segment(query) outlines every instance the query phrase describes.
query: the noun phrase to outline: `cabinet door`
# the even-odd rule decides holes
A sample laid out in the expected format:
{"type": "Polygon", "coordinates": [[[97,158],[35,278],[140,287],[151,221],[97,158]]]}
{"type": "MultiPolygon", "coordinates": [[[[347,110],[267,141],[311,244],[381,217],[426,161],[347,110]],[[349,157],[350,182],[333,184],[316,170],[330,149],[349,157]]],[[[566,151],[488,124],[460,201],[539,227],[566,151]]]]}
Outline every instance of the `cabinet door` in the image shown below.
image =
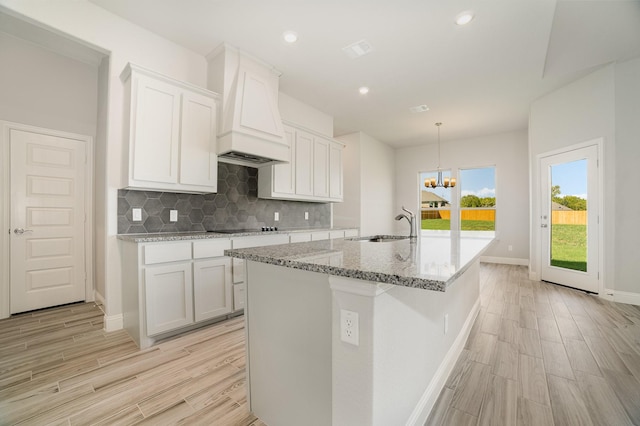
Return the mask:
{"type": "Polygon", "coordinates": [[[145,267],[145,293],[146,307],[147,335],[153,335],[173,330],[193,323],[193,299],[191,262],[184,262],[166,265],[151,266],[145,267]]]}
{"type": "Polygon", "coordinates": [[[179,184],[201,186],[212,192],[217,191],[217,155],[216,142],[217,132],[216,119],[217,115],[216,108],[216,103],[214,99],[195,93],[185,91],[182,96],[182,108],[180,142],[180,174],[179,184]]]}
{"type": "Polygon", "coordinates": [[[329,197],[329,159],[330,155],[329,148],[329,143],[327,140],[316,138],[314,142],[313,167],[313,195],[317,197],[329,197]]]}
{"type": "Polygon", "coordinates": [[[134,91],[132,95],[134,104],[132,120],[133,131],[131,153],[133,158],[132,165],[132,178],[136,180],[166,183],[178,183],[178,168],[181,89],[164,82],[155,80],[141,75],[136,75],[134,83],[134,91]]]}
{"type": "Polygon", "coordinates": [[[307,133],[299,131],[296,131],[295,144],[295,193],[299,195],[314,195],[313,178],[313,166],[314,144],[313,136],[307,133]]]}
{"type": "Polygon", "coordinates": [[[343,200],[343,164],[342,155],[343,145],[333,142],[329,146],[330,153],[329,156],[329,197],[338,200],[343,200]]]}
{"type": "Polygon", "coordinates": [[[195,317],[196,322],[217,317],[231,312],[233,307],[232,291],[231,258],[225,257],[216,258],[198,261],[194,261],[194,295],[195,317]]]}
{"type": "Polygon", "coordinates": [[[295,151],[295,145],[294,141],[295,137],[295,130],[289,126],[285,126],[284,129],[285,138],[290,147],[290,155],[288,159],[289,163],[273,165],[273,192],[283,194],[295,194],[295,158],[296,160],[295,151]]]}

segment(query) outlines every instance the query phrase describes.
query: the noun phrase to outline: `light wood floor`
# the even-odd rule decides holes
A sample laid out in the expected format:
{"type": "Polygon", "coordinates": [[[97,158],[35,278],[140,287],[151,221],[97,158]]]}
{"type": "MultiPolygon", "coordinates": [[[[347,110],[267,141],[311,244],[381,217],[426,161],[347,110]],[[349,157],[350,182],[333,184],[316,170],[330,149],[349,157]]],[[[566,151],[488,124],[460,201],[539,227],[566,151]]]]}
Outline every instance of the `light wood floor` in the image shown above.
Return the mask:
{"type": "MultiPolygon", "coordinates": [[[[528,281],[525,267],[482,264],[481,310],[462,354],[426,425],[613,425],[640,424],[640,307],[616,304],[573,290],[545,283],[528,281]]],[[[243,316],[210,326],[159,344],[147,350],[139,350],[124,331],[109,333],[102,331],[102,312],[94,304],[78,304],[16,316],[0,321],[0,425],[21,423],[31,425],[145,424],[265,425],[248,411],[246,402],[243,316]]]]}
{"type": "Polygon", "coordinates": [[[481,270],[481,310],[464,349],[428,420],[426,425],[535,425],[546,426],[595,425],[640,425],[640,307],[609,302],[582,292],[547,283],[530,281],[526,267],[483,264],[481,270]]]}
{"type": "Polygon", "coordinates": [[[227,425],[265,425],[247,410],[245,385],[244,316],[195,331],[145,350],[139,350],[125,331],[106,333],[102,330],[103,312],[94,304],[77,304],[16,316],[0,321],[0,424],[57,425],[176,424],[227,425]]]}

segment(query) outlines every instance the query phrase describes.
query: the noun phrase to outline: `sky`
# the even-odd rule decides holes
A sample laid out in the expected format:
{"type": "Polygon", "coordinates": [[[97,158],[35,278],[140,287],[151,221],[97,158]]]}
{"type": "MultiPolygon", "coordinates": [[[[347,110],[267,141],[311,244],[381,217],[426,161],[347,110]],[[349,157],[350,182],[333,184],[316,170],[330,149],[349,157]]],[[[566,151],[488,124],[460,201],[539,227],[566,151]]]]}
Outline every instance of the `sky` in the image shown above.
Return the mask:
{"type": "Polygon", "coordinates": [[[574,195],[584,199],[587,199],[587,159],[580,160],[556,165],[551,167],[552,186],[559,185],[561,192],[560,197],[568,195],[574,195]]]}
{"type": "MultiPolygon", "coordinates": [[[[461,169],[459,174],[458,185],[460,185],[461,197],[467,195],[475,195],[481,198],[486,197],[495,197],[495,167],[485,167],[487,168],[467,169],[461,169]]],[[[443,188],[429,189],[428,190],[435,193],[445,199],[451,200],[451,190],[443,188]]],[[[428,177],[436,177],[436,172],[429,173],[420,173],[421,183],[428,177]]],[[[450,170],[443,171],[443,178],[451,176],[450,170]]],[[[423,190],[427,189],[422,185],[423,190]]]]}

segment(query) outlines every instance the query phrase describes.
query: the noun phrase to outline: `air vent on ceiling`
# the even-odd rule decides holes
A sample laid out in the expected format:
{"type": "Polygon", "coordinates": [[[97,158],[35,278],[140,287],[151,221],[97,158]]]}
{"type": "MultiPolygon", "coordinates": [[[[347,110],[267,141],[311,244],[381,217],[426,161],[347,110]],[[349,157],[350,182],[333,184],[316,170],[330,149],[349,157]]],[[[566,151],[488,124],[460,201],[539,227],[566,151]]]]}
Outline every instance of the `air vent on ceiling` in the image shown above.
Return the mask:
{"type": "Polygon", "coordinates": [[[343,52],[345,52],[349,58],[354,59],[361,56],[365,55],[371,52],[373,49],[371,45],[368,41],[364,40],[359,41],[351,44],[347,46],[342,48],[343,52]]]}
{"type": "Polygon", "coordinates": [[[420,105],[412,107],[409,108],[411,113],[418,113],[425,112],[429,110],[429,108],[428,106],[423,104],[424,105],[420,105]]]}

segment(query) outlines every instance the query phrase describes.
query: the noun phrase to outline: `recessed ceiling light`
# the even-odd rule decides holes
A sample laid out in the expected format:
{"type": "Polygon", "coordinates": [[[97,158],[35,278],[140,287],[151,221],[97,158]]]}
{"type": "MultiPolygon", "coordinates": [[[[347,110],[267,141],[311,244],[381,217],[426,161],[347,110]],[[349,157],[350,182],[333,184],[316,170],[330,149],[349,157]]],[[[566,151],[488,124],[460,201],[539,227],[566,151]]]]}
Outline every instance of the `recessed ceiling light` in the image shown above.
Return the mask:
{"type": "Polygon", "coordinates": [[[469,11],[464,11],[457,15],[455,20],[456,24],[461,26],[469,23],[474,19],[474,15],[473,12],[469,11]]]}
{"type": "Polygon", "coordinates": [[[283,34],[283,39],[288,43],[295,43],[298,39],[298,34],[293,31],[285,31],[283,34]]]}
{"type": "Polygon", "coordinates": [[[423,104],[424,105],[420,105],[412,107],[409,108],[411,113],[419,113],[429,111],[429,107],[428,106],[423,104]]]}
{"type": "Polygon", "coordinates": [[[365,95],[368,93],[369,93],[369,88],[365,86],[359,88],[359,92],[360,94],[365,95]]]}

